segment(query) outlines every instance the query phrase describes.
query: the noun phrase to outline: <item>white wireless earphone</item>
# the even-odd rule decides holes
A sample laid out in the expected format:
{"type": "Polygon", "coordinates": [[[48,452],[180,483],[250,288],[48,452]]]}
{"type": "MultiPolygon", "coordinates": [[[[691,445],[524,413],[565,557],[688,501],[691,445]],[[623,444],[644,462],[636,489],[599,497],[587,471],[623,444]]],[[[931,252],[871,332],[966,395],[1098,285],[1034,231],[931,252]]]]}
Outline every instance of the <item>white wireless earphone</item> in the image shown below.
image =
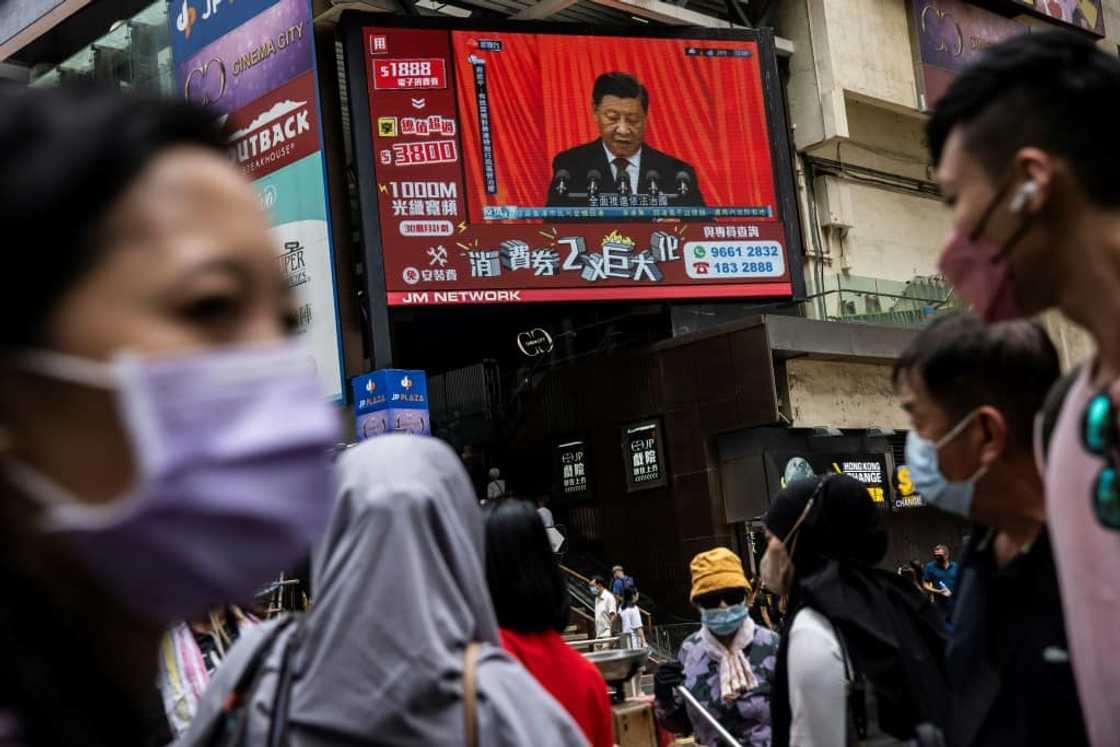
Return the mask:
{"type": "Polygon", "coordinates": [[[1019,213],[1023,211],[1029,201],[1036,196],[1038,189],[1037,185],[1033,180],[1029,180],[1021,186],[1013,197],[1010,203],[1010,208],[1012,212],[1019,213]]]}

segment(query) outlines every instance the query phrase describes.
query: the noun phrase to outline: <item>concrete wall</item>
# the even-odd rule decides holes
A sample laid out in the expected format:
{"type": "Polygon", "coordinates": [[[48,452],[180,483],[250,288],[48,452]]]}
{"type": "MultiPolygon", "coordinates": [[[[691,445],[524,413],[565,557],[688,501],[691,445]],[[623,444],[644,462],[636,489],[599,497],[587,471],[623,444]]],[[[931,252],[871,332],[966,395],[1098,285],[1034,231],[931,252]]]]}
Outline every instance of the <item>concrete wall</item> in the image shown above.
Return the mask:
{"type": "Polygon", "coordinates": [[[812,151],[816,155],[828,157],[831,152],[836,160],[923,181],[934,182],[934,170],[930,161],[925,135],[926,117],[915,110],[907,113],[885,109],[871,101],[851,95],[845,101],[850,138],[831,147],[822,146],[812,151]]]}
{"type": "Polygon", "coordinates": [[[835,83],[838,88],[903,108],[915,109],[917,101],[915,76],[907,18],[906,3],[902,0],[828,0],[819,3],[828,33],[829,63],[833,67],[835,83]]]}
{"type": "MultiPolygon", "coordinates": [[[[842,428],[886,427],[901,431],[909,429],[909,420],[902,410],[891,380],[892,365],[801,358],[788,360],[784,365],[789,395],[789,411],[794,427],[832,426],[842,428]]],[[[1095,349],[1092,340],[1085,331],[1057,312],[1050,312],[1039,317],[1058,350],[1063,370],[1067,372],[1090,357],[1095,349]]]]}
{"type": "Polygon", "coordinates": [[[936,262],[951,227],[950,214],[936,199],[832,176],[819,178],[817,185],[818,209],[822,222],[835,221],[840,225],[848,226],[846,233],[829,240],[829,250],[833,257],[832,274],[845,271],[855,275],[905,281],[917,275],[929,275],[937,272],[936,262]],[[822,201],[827,201],[828,213],[823,210],[822,201]]]}
{"type": "Polygon", "coordinates": [[[1103,0],[1102,5],[1105,12],[1105,24],[1106,38],[1100,42],[1100,46],[1107,51],[1115,54],[1120,44],[1120,0],[1103,0]]]}
{"type": "MultiPolygon", "coordinates": [[[[798,50],[791,61],[790,100],[791,116],[800,131],[795,133],[795,144],[800,148],[835,137],[848,137],[848,125],[843,105],[845,97],[862,97],[900,111],[917,109],[917,85],[909,25],[907,0],[790,0],[781,4],[775,16],[775,27],[780,36],[793,40],[798,50]],[[825,128],[821,132],[823,102],[825,128]]],[[[1099,45],[1109,53],[1116,54],[1120,43],[1120,0],[1103,0],[1106,36],[1099,45]]],[[[1060,25],[1024,13],[1016,18],[1029,26],[1046,30],[1060,25]]]]}
{"type": "Polygon", "coordinates": [[[809,427],[827,425],[843,428],[887,427],[901,430],[908,429],[908,420],[900,405],[891,382],[891,365],[883,364],[817,360],[803,358],[787,360],[785,368],[789,390],[791,415],[794,427],[809,427]]]}

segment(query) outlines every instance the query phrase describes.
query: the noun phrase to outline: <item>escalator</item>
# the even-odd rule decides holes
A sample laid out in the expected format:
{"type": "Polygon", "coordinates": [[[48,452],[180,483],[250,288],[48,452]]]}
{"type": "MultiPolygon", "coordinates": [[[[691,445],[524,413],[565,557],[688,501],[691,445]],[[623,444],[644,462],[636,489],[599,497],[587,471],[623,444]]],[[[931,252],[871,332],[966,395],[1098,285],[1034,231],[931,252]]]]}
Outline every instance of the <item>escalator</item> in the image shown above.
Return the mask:
{"type": "MultiPolygon", "coordinates": [[[[652,672],[658,663],[675,659],[680,642],[700,628],[698,622],[678,619],[661,614],[648,596],[640,594],[638,607],[643,621],[646,644],[650,652],[650,665],[646,670],[652,672]]],[[[594,637],[594,599],[589,589],[590,577],[566,563],[560,565],[566,581],[570,604],[568,638],[578,649],[587,650],[584,642],[594,637]]],[[[602,575],[605,579],[610,576],[596,571],[591,575],[602,575]]]]}

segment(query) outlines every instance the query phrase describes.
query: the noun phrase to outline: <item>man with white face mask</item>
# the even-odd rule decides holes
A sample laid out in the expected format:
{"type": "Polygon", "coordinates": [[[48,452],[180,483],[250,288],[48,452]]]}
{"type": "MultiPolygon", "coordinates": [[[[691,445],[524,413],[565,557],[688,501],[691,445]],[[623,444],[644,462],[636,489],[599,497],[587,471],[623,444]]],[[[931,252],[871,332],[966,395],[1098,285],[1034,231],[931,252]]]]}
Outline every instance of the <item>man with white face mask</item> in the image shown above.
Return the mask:
{"type": "Polygon", "coordinates": [[[918,336],[896,364],[895,379],[912,422],[905,452],[911,478],[928,504],[975,521],[957,579],[954,633],[947,650],[947,663],[955,709],[953,743],[964,746],[1001,744],[1012,745],[1084,744],[1086,739],[1068,654],[1056,574],[1048,536],[1042,480],[1035,466],[1031,446],[1033,418],[1059,374],[1057,354],[1042,328],[1032,322],[1004,322],[987,327],[971,313],[940,317],[918,336]]]}

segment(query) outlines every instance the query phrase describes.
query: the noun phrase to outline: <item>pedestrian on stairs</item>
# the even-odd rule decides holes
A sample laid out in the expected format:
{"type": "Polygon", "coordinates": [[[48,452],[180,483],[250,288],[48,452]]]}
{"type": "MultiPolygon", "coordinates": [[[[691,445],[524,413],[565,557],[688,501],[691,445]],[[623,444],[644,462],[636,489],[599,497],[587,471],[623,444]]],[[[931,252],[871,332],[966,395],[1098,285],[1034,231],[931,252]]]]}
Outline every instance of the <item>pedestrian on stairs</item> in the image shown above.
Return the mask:
{"type": "MultiPolygon", "coordinates": [[[[595,638],[609,638],[617,616],[618,605],[617,601],[613,594],[607,590],[604,579],[600,576],[594,576],[591,580],[589,587],[595,603],[595,638]]],[[[606,647],[600,644],[597,648],[606,647]]]]}
{"type": "Polygon", "coordinates": [[[627,590],[633,591],[637,596],[637,589],[635,581],[631,576],[627,575],[621,565],[615,565],[612,569],[611,591],[619,602],[623,601],[627,590]]]}

